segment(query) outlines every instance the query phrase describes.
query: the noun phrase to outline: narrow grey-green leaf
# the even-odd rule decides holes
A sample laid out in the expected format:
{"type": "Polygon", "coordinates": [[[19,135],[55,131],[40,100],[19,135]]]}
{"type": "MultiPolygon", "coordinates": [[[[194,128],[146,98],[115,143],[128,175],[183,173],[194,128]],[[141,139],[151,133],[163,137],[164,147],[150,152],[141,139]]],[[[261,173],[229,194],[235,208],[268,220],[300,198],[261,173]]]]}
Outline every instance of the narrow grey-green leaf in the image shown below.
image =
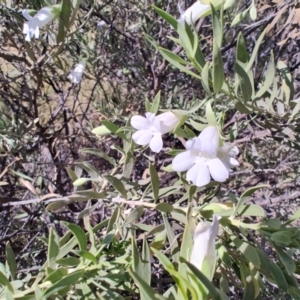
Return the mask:
{"type": "Polygon", "coordinates": [[[155,113],[153,114],[157,114],[159,107],[160,103],[161,91],[160,89],[157,94],[156,94],[152,104],[150,112],[155,113]]]}
{"type": "Polygon", "coordinates": [[[9,240],[6,244],[6,262],[8,266],[12,279],[13,281],[15,278],[15,276],[17,267],[14,253],[10,245],[10,244],[9,240]]]}
{"type": "Polygon", "coordinates": [[[215,38],[213,38],[213,85],[214,91],[215,93],[219,93],[223,85],[224,79],[224,71],[222,58],[220,48],[215,38]]]}
{"type": "Polygon", "coordinates": [[[124,198],[127,200],[127,193],[125,188],[124,185],[121,180],[113,176],[109,175],[105,176],[105,177],[108,181],[122,196],[124,198]]]}
{"type": "Polygon", "coordinates": [[[44,293],[43,292],[43,297],[47,298],[62,290],[62,289],[69,288],[69,289],[78,282],[79,279],[84,275],[85,271],[86,270],[79,270],[69,274],[46,289],[44,293]]]}
{"type": "Polygon", "coordinates": [[[126,227],[135,221],[136,221],[142,216],[144,211],[144,207],[142,206],[140,206],[132,210],[129,214],[125,219],[123,225],[123,227],[126,227]]]}
{"type": "Polygon", "coordinates": [[[59,238],[57,234],[53,228],[51,226],[50,231],[50,232],[48,240],[48,246],[47,263],[48,267],[52,268],[50,269],[55,269],[56,265],[56,263],[55,262],[58,256],[60,250],[59,243],[59,238]]]}
{"type": "Polygon", "coordinates": [[[155,203],[158,199],[159,191],[159,178],[156,170],[152,164],[150,162],[149,170],[150,168],[150,175],[152,188],[154,197],[154,198],[155,203]]]}
{"type": "Polygon", "coordinates": [[[63,223],[73,234],[76,238],[78,242],[80,250],[86,250],[87,244],[86,234],[85,233],[83,229],[79,226],[75,224],[66,222],[63,222],[63,223]]]}
{"type": "Polygon", "coordinates": [[[69,27],[69,21],[71,13],[72,8],[72,4],[71,0],[63,0],[60,14],[59,18],[59,22],[57,38],[57,44],[63,42],[67,34],[69,27]]]}

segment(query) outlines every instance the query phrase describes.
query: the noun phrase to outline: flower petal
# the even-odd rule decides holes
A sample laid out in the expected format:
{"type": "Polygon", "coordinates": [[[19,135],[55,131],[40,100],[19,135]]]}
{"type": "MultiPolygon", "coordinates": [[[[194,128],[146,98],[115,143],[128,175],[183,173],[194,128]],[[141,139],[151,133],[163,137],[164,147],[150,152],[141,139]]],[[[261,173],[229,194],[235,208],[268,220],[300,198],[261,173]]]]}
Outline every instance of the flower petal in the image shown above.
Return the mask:
{"type": "Polygon", "coordinates": [[[206,154],[204,155],[212,158],[216,157],[219,146],[219,135],[217,127],[213,126],[208,126],[203,130],[199,136],[199,138],[201,141],[201,151],[206,154]]]}
{"type": "Polygon", "coordinates": [[[239,149],[235,146],[234,146],[230,149],[229,154],[229,155],[233,157],[238,155],[239,153],[239,149]]]}
{"type": "Polygon", "coordinates": [[[148,129],[151,125],[148,119],[142,116],[136,115],[138,116],[133,116],[131,119],[131,126],[135,128],[136,129],[140,130],[145,129],[143,130],[148,129]]]}
{"type": "Polygon", "coordinates": [[[155,119],[155,114],[150,112],[148,112],[145,114],[147,119],[148,119],[151,124],[153,124],[155,119]]]}
{"type": "Polygon", "coordinates": [[[212,240],[214,243],[214,240],[210,239],[211,232],[209,224],[205,222],[201,222],[196,227],[193,239],[194,239],[194,243],[191,254],[190,261],[194,266],[201,270],[202,265],[205,258],[208,254],[208,250],[211,248],[209,244],[212,240]]]}
{"type": "Polygon", "coordinates": [[[196,160],[196,157],[190,152],[192,151],[183,151],[185,152],[180,153],[174,157],[173,161],[172,162],[172,169],[175,171],[180,172],[185,171],[191,168],[194,164],[196,160]]]}
{"type": "Polygon", "coordinates": [[[203,272],[207,271],[211,274],[205,274],[207,275],[211,275],[214,273],[214,269],[216,255],[215,242],[219,229],[219,225],[218,216],[213,215],[213,222],[211,223],[206,222],[202,222],[198,224],[195,230],[193,239],[194,241],[194,245],[191,253],[190,262],[193,264],[203,272]],[[209,270],[204,270],[203,261],[205,260],[209,270]]]}
{"type": "Polygon", "coordinates": [[[151,150],[156,153],[160,152],[163,146],[163,141],[161,135],[162,134],[157,133],[156,135],[155,133],[151,140],[149,145],[151,150]]]}
{"type": "Polygon", "coordinates": [[[191,25],[191,23],[195,23],[200,17],[202,14],[210,9],[210,5],[204,4],[203,4],[198,0],[182,14],[178,20],[181,24],[185,21],[184,20],[188,23],[187,24],[191,25]]]}
{"type": "Polygon", "coordinates": [[[161,122],[161,129],[160,131],[163,135],[164,134],[173,130],[179,122],[180,121],[180,117],[171,112],[165,112],[155,117],[161,122]]]}
{"type": "Polygon", "coordinates": [[[34,17],[37,23],[39,28],[41,28],[43,27],[50,22],[55,18],[55,16],[52,12],[52,8],[50,7],[43,7],[42,9],[38,11],[36,15],[34,17]]]}
{"type": "Polygon", "coordinates": [[[132,135],[132,139],[134,140],[136,144],[143,145],[144,145],[148,144],[151,140],[153,136],[152,132],[148,130],[139,130],[132,135]]]}
{"type": "Polygon", "coordinates": [[[33,18],[29,13],[30,12],[26,9],[24,9],[23,11],[22,9],[22,14],[25,19],[29,21],[33,18]]]}
{"type": "Polygon", "coordinates": [[[35,33],[34,34],[36,39],[40,38],[39,37],[39,26],[36,26],[35,29],[35,33]]]}
{"type": "Polygon", "coordinates": [[[218,158],[213,158],[215,159],[209,159],[207,162],[208,167],[211,175],[214,180],[220,182],[224,182],[229,176],[229,171],[222,161],[218,158]]]}
{"type": "Polygon", "coordinates": [[[204,186],[209,183],[211,179],[208,167],[205,163],[201,162],[200,163],[196,163],[191,169],[189,169],[186,175],[186,179],[190,181],[194,184],[199,187],[204,186]]]}
{"type": "Polygon", "coordinates": [[[197,152],[200,152],[201,150],[201,139],[200,141],[199,137],[196,137],[192,139],[187,141],[185,146],[187,150],[193,150],[197,152]]]}

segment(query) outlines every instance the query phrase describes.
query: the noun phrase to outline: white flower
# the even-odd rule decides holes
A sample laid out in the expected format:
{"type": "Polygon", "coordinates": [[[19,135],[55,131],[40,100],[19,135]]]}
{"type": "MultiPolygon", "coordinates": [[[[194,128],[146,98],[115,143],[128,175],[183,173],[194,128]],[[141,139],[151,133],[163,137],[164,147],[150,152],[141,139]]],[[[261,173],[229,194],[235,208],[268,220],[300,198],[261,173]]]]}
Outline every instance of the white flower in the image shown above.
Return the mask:
{"type": "Polygon", "coordinates": [[[211,223],[203,222],[198,224],[195,230],[194,235],[194,244],[191,253],[190,261],[193,265],[201,270],[206,276],[212,277],[214,272],[216,256],[215,241],[217,235],[219,230],[219,220],[218,222],[219,217],[213,214],[213,222],[211,223]]]}
{"type": "Polygon", "coordinates": [[[28,20],[28,21],[24,23],[23,29],[23,33],[26,34],[25,40],[30,42],[32,37],[35,36],[35,38],[39,38],[39,30],[53,20],[56,16],[52,11],[53,8],[49,6],[45,7],[44,7],[40,10],[32,17],[26,9],[22,11],[23,16],[28,20]]]}
{"type": "Polygon", "coordinates": [[[179,117],[171,112],[166,112],[156,116],[153,113],[147,112],[146,117],[138,116],[133,116],[131,119],[131,124],[134,128],[138,130],[138,131],[134,133],[132,137],[135,142],[140,145],[145,145],[149,144],[151,150],[157,153],[162,149],[163,145],[162,135],[173,130],[176,126],[179,121],[179,117]]]}
{"type": "Polygon", "coordinates": [[[97,28],[99,29],[108,25],[107,24],[105,21],[102,20],[97,23],[97,28]]]}
{"type": "Polygon", "coordinates": [[[232,157],[236,155],[237,147],[231,149],[231,146],[227,146],[219,147],[219,135],[217,127],[213,126],[208,126],[203,130],[199,136],[186,142],[186,149],[188,150],[179,154],[173,159],[172,166],[173,170],[180,172],[188,170],[186,177],[187,179],[197,186],[201,187],[209,183],[212,177],[215,181],[224,182],[229,176],[229,172],[231,167],[238,165],[238,162],[232,157]]]}
{"type": "Polygon", "coordinates": [[[76,65],[75,69],[71,71],[70,75],[68,77],[70,78],[71,82],[75,84],[79,84],[81,82],[84,70],[85,70],[85,66],[86,66],[85,62],[80,62],[80,63],[76,65]]]}
{"type": "Polygon", "coordinates": [[[181,5],[178,4],[178,7],[181,14],[180,18],[178,20],[179,23],[183,24],[185,22],[184,21],[189,25],[193,24],[199,19],[202,14],[210,10],[211,9],[210,5],[204,4],[202,4],[200,0],[199,0],[196,2],[190,7],[185,11],[182,10],[181,5]]]}

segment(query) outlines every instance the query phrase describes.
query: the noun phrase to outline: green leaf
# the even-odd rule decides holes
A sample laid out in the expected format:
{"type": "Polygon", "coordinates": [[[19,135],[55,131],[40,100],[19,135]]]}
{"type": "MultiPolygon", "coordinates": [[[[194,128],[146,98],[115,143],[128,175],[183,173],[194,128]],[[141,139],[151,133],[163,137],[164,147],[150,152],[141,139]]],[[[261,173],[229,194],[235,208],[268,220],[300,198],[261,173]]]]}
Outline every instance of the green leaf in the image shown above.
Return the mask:
{"type": "Polygon", "coordinates": [[[190,119],[189,122],[193,127],[195,129],[198,131],[203,131],[207,126],[207,124],[203,124],[193,121],[195,120],[190,119]]]}
{"type": "Polygon", "coordinates": [[[249,8],[242,12],[237,15],[236,16],[233,20],[231,24],[231,27],[238,25],[239,23],[243,21],[248,13],[248,12],[251,7],[249,7],[249,8]]]}
{"type": "Polygon", "coordinates": [[[237,215],[242,216],[253,216],[262,217],[266,217],[266,213],[264,209],[259,205],[254,204],[250,204],[248,205],[244,205],[239,207],[237,211],[237,215]]]}
{"type": "Polygon", "coordinates": [[[162,56],[170,63],[174,66],[181,71],[182,71],[189,75],[193,76],[193,77],[198,79],[201,80],[201,77],[184,66],[183,65],[183,64],[187,64],[185,61],[171,51],[161,47],[158,47],[158,49],[162,56]]]}
{"type": "Polygon", "coordinates": [[[257,40],[255,44],[255,46],[253,50],[250,58],[246,68],[245,71],[248,72],[249,72],[253,65],[257,56],[258,51],[264,37],[267,31],[268,27],[266,27],[266,29],[262,32],[260,36],[257,40]]]}
{"type": "Polygon", "coordinates": [[[159,178],[156,170],[152,164],[150,162],[149,170],[150,168],[150,175],[152,188],[154,197],[154,198],[155,203],[158,199],[159,191],[159,178]]]}
{"type": "Polygon", "coordinates": [[[235,207],[235,209],[233,215],[236,215],[237,211],[240,210],[241,206],[243,206],[252,194],[257,190],[261,188],[270,188],[270,186],[266,184],[261,184],[263,185],[258,185],[250,188],[248,189],[241,195],[237,204],[235,207]]]}
{"type": "Polygon", "coordinates": [[[109,130],[113,133],[115,134],[121,138],[129,142],[126,136],[123,132],[118,132],[119,128],[118,126],[113,123],[109,121],[102,121],[102,124],[109,130]]]}
{"type": "Polygon", "coordinates": [[[252,3],[249,14],[251,19],[254,21],[257,19],[257,10],[255,6],[255,2],[253,0],[252,3]]]}
{"type": "Polygon", "coordinates": [[[15,280],[15,276],[17,267],[14,253],[10,245],[10,244],[9,240],[6,244],[6,264],[8,265],[8,269],[9,269],[12,280],[15,280]]]}
{"type": "Polygon", "coordinates": [[[152,6],[156,13],[157,13],[165,20],[176,30],[178,26],[178,23],[176,19],[163,10],[162,10],[157,7],[153,5],[154,6],[152,6]]]}
{"type": "Polygon", "coordinates": [[[93,181],[93,179],[89,178],[78,178],[77,181],[76,179],[74,183],[73,181],[73,185],[77,187],[81,186],[85,184],[90,181],[93,181]]]}
{"type": "Polygon", "coordinates": [[[268,90],[272,84],[274,80],[275,76],[275,69],[274,56],[272,51],[271,54],[270,60],[265,76],[265,80],[263,84],[255,96],[255,98],[259,98],[263,96],[268,90]]]}
{"type": "Polygon", "coordinates": [[[153,103],[151,107],[150,112],[155,113],[153,114],[157,114],[159,108],[161,95],[161,90],[159,90],[155,97],[153,101],[153,103]]]}
{"type": "Polygon", "coordinates": [[[117,206],[110,218],[107,225],[106,233],[110,233],[113,229],[114,228],[114,224],[116,223],[119,216],[120,211],[120,207],[118,206],[117,206]]]}
{"type": "Polygon", "coordinates": [[[216,120],[214,111],[212,110],[211,103],[210,101],[207,101],[206,108],[206,118],[209,125],[210,126],[217,126],[217,120],[216,120]]]}
{"type": "Polygon", "coordinates": [[[7,287],[9,291],[13,293],[14,291],[14,290],[11,284],[4,274],[3,275],[2,271],[0,271],[0,284],[3,286],[7,287]]]}
{"type": "Polygon", "coordinates": [[[232,266],[232,262],[230,258],[230,256],[226,248],[224,247],[226,246],[221,245],[218,249],[218,254],[220,258],[224,263],[227,267],[231,268],[232,266]]]}
{"type": "Polygon", "coordinates": [[[90,252],[85,250],[73,250],[72,252],[81,257],[88,260],[93,262],[96,266],[98,262],[98,261],[96,257],[90,252]]]}
{"type": "Polygon", "coordinates": [[[239,239],[235,237],[234,236],[232,240],[240,252],[244,255],[246,259],[253,263],[254,266],[259,269],[261,264],[259,256],[257,253],[255,248],[248,243],[239,239]]]}
{"type": "Polygon", "coordinates": [[[228,300],[229,298],[221,291],[216,288],[210,281],[199,269],[189,262],[182,258],[182,259],[184,262],[188,267],[192,273],[196,275],[196,276],[199,280],[205,287],[208,291],[210,295],[211,299],[218,300],[228,300]]]}
{"type": "Polygon", "coordinates": [[[79,265],[80,261],[80,259],[76,257],[65,257],[67,258],[63,258],[56,260],[56,262],[58,265],[70,267],[71,266],[75,266],[79,265]]]}
{"type": "Polygon", "coordinates": [[[57,269],[50,273],[45,279],[45,281],[51,281],[49,282],[54,283],[56,282],[68,274],[68,272],[66,268],[61,268],[61,267],[57,269]]]}
{"type": "Polygon", "coordinates": [[[76,191],[76,195],[88,197],[86,198],[91,199],[102,199],[106,197],[107,196],[107,192],[106,191],[98,192],[97,192],[93,190],[84,190],[80,191],[76,191]]]}
{"type": "Polygon", "coordinates": [[[204,89],[208,95],[211,95],[211,93],[209,81],[211,81],[210,68],[210,63],[208,62],[206,62],[202,70],[201,75],[201,82],[204,89]]]}
{"type": "Polygon", "coordinates": [[[116,166],[116,164],[115,160],[106,154],[106,153],[99,149],[90,148],[86,148],[79,151],[82,153],[85,153],[94,155],[104,159],[111,164],[111,165],[116,166]]]}
{"type": "Polygon", "coordinates": [[[288,285],[285,277],[282,271],[277,264],[274,263],[270,261],[271,265],[271,270],[270,270],[276,284],[285,291],[287,291],[288,285]]]}
{"type": "Polygon", "coordinates": [[[48,205],[46,208],[47,211],[54,212],[66,206],[71,202],[69,201],[56,201],[58,202],[53,202],[49,204],[48,205]]]}
{"type": "Polygon", "coordinates": [[[105,177],[110,184],[121,194],[123,198],[127,200],[127,193],[125,188],[121,180],[113,176],[107,175],[105,177]]]}
{"type": "Polygon", "coordinates": [[[213,85],[214,91],[215,93],[219,93],[223,85],[224,79],[224,71],[222,58],[220,48],[215,38],[213,40],[213,85]]]}
{"type": "Polygon", "coordinates": [[[174,209],[172,205],[167,203],[162,202],[162,203],[157,204],[155,207],[155,209],[161,212],[168,213],[173,211],[174,209]]]}
{"type": "Polygon", "coordinates": [[[284,251],[274,243],[272,243],[273,248],[274,247],[280,261],[284,266],[288,274],[291,275],[295,272],[296,266],[294,261],[293,258],[284,251]]]}
{"type": "Polygon", "coordinates": [[[60,14],[59,18],[59,22],[57,38],[57,44],[63,42],[66,37],[67,33],[69,29],[69,22],[71,14],[72,7],[72,3],[71,0],[63,0],[60,14]]]}
{"type": "Polygon", "coordinates": [[[147,97],[145,100],[145,106],[146,112],[151,112],[151,109],[152,105],[148,99],[147,97]]]}
{"type": "Polygon", "coordinates": [[[244,290],[243,300],[251,300],[256,298],[255,295],[255,289],[253,279],[249,270],[245,264],[241,262],[239,262],[239,267],[241,276],[241,280],[243,284],[244,290]]]}
{"type": "MultiPolygon", "coordinates": [[[[172,276],[178,287],[178,289],[181,293],[183,295],[184,299],[188,299],[187,296],[187,289],[191,287],[187,284],[187,280],[180,275],[175,269],[173,265],[167,257],[166,255],[159,251],[154,248],[151,248],[155,255],[163,266],[167,272],[169,272],[171,276],[172,276]]],[[[197,299],[195,297],[191,299],[197,299]]]]}
{"type": "Polygon", "coordinates": [[[285,64],[281,61],[279,61],[277,65],[280,73],[281,78],[283,82],[282,84],[282,88],[284,92],[285,98],[285,104],[288,105],[289,105],[289,101],[293,99],[294,95],[294,88],[293,81],[290,71],[289,73],[289,69],[286,64],[285,64]]]}
{"type": "Polygon", "coordinates": [[[147,240],[146,236],[144,234],[143,238],[142,253],[141,257],[141,261],[143,268],[144,272],[143,273],[143,278],[145,282],[149,285],[151,284],[151,258],[150,249],[147,240]]]}
{"type": "Polygon", "coordinates": [[[131,211],[129,215],[125,218],[123,225],[123,227],[127,227],[127,226],[132,224],[133,222],[137,220],[142,216],[144,212],[144,208],[143,206],[139,206],[131,211]]]}
{"type": "Polygon", "coordinates": [[[47,298],[64,289],[67,288],[71,289],[71,286],[75,285],[81,277],[83,277],[85,270],[77,270],[70,274],[69,274],[49,287],[44,291],[43,296],[43,297],[47,298]]]}
{"type": "Polygon", "coordinates": [[[48,249],[47,260],[47,264],[49,268],[54,269],[56,268],[56,264],[55,262],[57,259],[60,249],[59,242],[59,238],[57,234],[53,228],[51,226],[50,228],[50,232],[48,242],[48,249]]]}
{"type": "Polygon", "coordinates": [[[219,48],[221,48],[222,44],[223,36],[222,19],[220,23],[220,21],[217,14],[215,9],[211,2],[210,3],[211,7],[212,19],[213,35],[213,39],[214,38],[219,48]]]}
{"type": "Polygon", "coordinates": [[[238,76],[239,80],[239,87],[241,91],[243,100],[243,104],[244,102],[245,104],[251,99],[253,91],[253,86],[249,76],[248,75],[245,71],[243,66],[240,63],[236,62],[235,66],[235,70],[238,76]]]}
{"type": "Polygon", "coordinates": [[[177,239],[169,222],[167,217],[163,214],[163,218],[165,226],[165,230],[166,229],[169,242],[171,248],[171,252],[174,263],[175,262],[179,263],[179,252],[180,250],[179,245],[177,239]]]}
{"type": "Polygon", "coordinates": [[[288,233],[290,232],[282,231],[278,231],[273,233],[272,232],[271,239],[278,245],[284,247],[288,247],[291,243],[291,234],[288,233]]]}
{"type": "Polygon", "coordinates": [[[128,270],[128,271],[130,275],[133,279],[137,285],[140,291],[140,297],[144,300],[165,300],[167,299],[162,296],[161,296],[154,291],[145,281],[142,277],[141,277],[135,272],[131,269],[128,270]]]}
{"type": "Polygon", "coordinates": [[[75,224],[69,223],[65,221],[63,223],[73,234],[76,238],[77,239],[80,250],[86,250],[87,244],[86,234],[85,233],[83,229],[79,226],[75,224]]]}
{"type": "MultiPolygon", "coordinates": [[[[191,231],[192,233],[191,228],[189,222],[186,222],[183,235],[180,251],[180,257],[185,258],[183,259],[189,260],[190,255],[193,245],[193,241],[191,231]]],[[[189,205],[189,208],[187,214],[187,219],[188,221],[190,217],[191,219],[191,214],[192,210],[191,209],[191,205],[189,205]]],[[[181,275],[183,272],[183,264],[181,263],[180,262],[178,271],[181,275]]]]}
{"type": "Polygon", "coordinates": [[[101,126],[94,128],[92,131],[93,134],[101,136],[105,136],[111,133],[111,132],[106,126],[102,125],[101,126]]]}

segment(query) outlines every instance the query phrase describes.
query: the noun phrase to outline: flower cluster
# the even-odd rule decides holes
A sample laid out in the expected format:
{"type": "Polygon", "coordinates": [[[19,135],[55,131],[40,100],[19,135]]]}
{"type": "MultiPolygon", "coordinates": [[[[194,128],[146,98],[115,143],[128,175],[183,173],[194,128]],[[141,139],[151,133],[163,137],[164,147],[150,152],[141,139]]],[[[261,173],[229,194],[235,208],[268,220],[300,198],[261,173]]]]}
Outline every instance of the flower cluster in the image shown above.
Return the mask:
{"type": "Polygon", "coordinates": [[[224,182],[229,176],[230,168],[240,165],[239,164],[235,157],[238,153],[237,147],[233,147],[229,144],[220,147],[220,141],[218,129],[214,126],[208,126],[202,131],[200,135],[186,142],[186,151],[179,154],[173,159],[172,166],[173,170],[180,172],[187,171],[186,178],[194,184],[199,187],[203,186],[209,183],[212,177],[215,181],[224,182]]]}
{"type": "Polygon", "coordinates": [[[149,144],[151,150],[157,153],[161,151],[163,144],[162,135],[169,132],[173,130],[179,122],[180,118],[171,112],[166,112],[161,114],[157,116],[153,113],[147,112],[146,117],[138,116],[133,116],[131,120],[131,125],[137,130],[132,137],[135,142],[140,145],[145,145],[149,144]]]}

